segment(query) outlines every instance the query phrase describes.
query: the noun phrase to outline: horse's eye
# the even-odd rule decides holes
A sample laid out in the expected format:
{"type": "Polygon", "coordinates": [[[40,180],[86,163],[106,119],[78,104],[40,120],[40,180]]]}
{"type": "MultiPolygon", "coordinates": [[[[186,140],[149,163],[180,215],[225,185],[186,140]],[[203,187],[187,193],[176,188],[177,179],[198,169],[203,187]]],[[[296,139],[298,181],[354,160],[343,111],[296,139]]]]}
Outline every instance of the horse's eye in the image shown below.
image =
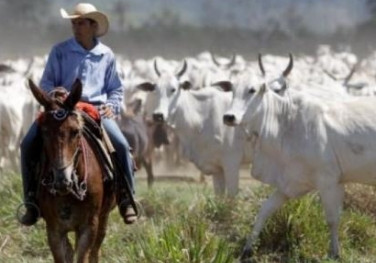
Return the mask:
{"type": "Polygon", "coordinates": [[[79,132],[79,130],[71,130],[70,133],[71,138],[73,138],[77,136],[78,136],[79,132]]]}

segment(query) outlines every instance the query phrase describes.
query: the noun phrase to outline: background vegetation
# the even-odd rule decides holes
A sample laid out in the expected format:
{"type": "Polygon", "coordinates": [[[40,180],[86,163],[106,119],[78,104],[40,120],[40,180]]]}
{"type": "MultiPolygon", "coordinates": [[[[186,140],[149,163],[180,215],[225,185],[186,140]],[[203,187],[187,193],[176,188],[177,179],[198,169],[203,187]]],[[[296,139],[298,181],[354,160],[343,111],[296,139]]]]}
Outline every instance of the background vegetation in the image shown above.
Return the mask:
{"type": "MultiPolygon", "coordinates": [[[[213,196],[211,185],[179,181],[157,181],[153,190],[147,190],[146,184],[143,178],[137,178],[138,197],[143,207],[143,216],[137,224],[130,226],[124,225],[116,209],[111,214],[106,238],[102,247],[102,262],[154,263],[159,262],[173,263],[182,262],[219,263],[236,262],[247,237],[261,203],[272,190],[246,178],[242,179],[242,191],[235,200],[218,199],[213,196]]],[[[312,194],[302,199],[289,202],[286,206],[268,221],[260,239],[254,258],[254,262],[333,262],[326,258],[328,245],[328,232],[318,195],[312,194]]],[[[20,202],[21,183],[19,174],[6,173],[2,175],[0,186],[0,199],[3,203],[0,207],[0,262],[16,263],[21,262],[52,262],[52,257],[46,241],[45,224],[41,219],[35,227],[26,228],[18,224],[15,218],[15,210],[20,202]]],[[[346,202],[340,226],[340,234],[342,262],[376,262],[376,243],[375,198],[374,188],[354,185],[347,189],[346,202]]]]}

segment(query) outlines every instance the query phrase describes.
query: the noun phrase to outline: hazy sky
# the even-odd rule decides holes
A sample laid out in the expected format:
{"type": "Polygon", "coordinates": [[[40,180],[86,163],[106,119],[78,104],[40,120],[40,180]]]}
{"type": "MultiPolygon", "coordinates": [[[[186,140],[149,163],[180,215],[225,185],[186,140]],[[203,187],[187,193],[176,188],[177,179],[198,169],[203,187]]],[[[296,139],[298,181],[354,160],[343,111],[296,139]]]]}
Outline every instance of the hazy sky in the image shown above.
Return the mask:
{"type": "MultiPolygon", "coordinates": [[[[290,34],[299,30],[320,35],[330,34],[339,29],[351,29],[370,18],[370,13],[369,9],[366,5],[367,0],[230,0],[225,1],[223,0],[120,0],[127,6],[127,21],[136,27],[144,24],[153,14],[157,15],[166,9],[180,18],[183,23],[198,26],[205,25],[227,27],[242,27],[249,28],[256,31],[267,31],[273,30],[277,27],[286,33],[290,34]]],[[[55,0],[52,8],[55,9],[55,19],[59,16],[59,8],[63,7],[69,10],[73,9],[74,5],[81,1],[71,0],[55,0]]],[[[113,12],[115,3],[119,2],[119,0],[108,0],[104,1],[94,0],[90,2],[95,4],[99,8],[110,14],[113,12]]],[[[116,20],[116,15],[111,15],[112,20],[116,20]]]]}

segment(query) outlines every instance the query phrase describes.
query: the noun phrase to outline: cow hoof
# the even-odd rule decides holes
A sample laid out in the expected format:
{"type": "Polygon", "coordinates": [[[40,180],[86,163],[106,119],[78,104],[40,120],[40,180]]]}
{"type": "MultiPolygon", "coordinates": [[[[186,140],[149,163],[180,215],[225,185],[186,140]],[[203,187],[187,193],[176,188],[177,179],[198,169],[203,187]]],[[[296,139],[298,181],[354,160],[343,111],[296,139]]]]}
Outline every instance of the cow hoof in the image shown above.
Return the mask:
{"type": "Polygon", "coordinates": [[[337,261],[340,260],[340,257],[338,253],[329,253],[328,256],[329,259],[337,261]]]}
{"type": "Polygon", "coordinates": [[[242,263],[250,263],[252,262],[251,257],[253,256],[253,252],[251,248],[244,248],[241,256],[240,261],[242,263]]]}

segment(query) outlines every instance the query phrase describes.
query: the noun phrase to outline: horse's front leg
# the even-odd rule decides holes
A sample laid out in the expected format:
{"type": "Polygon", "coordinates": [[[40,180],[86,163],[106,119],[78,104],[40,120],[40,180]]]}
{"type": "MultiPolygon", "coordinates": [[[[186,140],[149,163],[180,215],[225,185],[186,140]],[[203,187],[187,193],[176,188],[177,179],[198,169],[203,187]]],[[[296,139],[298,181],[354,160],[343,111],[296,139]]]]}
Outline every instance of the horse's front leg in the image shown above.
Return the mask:
{"type": "Polygon", "coordinates": [[[90,263],[97,263],[99,262],[100,250],[101,245],[105,237],[108,222],[109,214],[113,206],[112,204],[109,204],[108,211],[103,211],[99,218],[100,218],[98,226],[98,230],[95,242],[91,251],[90,259],[90,263]]]}
{"type": "Polygon", "coordinates": [[[76,232],[76,236],[77,240],[76,241],[77,263],[88,263],[89,261],[89,257],[97,235],[98,225],[98,216],[96,216],[96,217],[92,219],[90,224],[85,225],[81,226],[79,230],[76,232]]]}
{"type": "Polygon", "coordinates": [[[60,231],[57,229],[51,226],[47,225],[47,233],[48,241],[54,260],[55,263],[69,263],[73,261],[67,261],[66,253],[67,237],[65,232],[60,231]]]}

